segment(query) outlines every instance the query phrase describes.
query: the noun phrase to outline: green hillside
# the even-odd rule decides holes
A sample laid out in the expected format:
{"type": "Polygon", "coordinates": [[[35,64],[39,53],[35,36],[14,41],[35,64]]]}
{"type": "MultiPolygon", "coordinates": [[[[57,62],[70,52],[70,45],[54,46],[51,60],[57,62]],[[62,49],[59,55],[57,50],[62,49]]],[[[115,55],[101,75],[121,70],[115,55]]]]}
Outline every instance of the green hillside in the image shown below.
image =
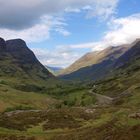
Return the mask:
{"type": "MultiPolygon", "coordinates": [[[[22,55],[18,56],[15,52],[17,52],[17,47],[13,49],[16,50],[13,54],[3,50],[0,57],[0,140],[77,140],[139,140],[140,136],[139,129],[140,131],[140,63],[140,52],[139,50],[140,46],[138,42],[130,49],[118,58],[116,60],[112,65],[113,68],[110,72],[108,76],[99,80],[77,81],[63,81],[55,77],[50,73],[44,67],[35,57],[31,57],[30,62],[28,58],[23,60],[19,59],[22,55]],[[14,58],[13,55],[16,55],[14,58]]],[[[20,53],[29,54],[21,51],[20,53]]]]}

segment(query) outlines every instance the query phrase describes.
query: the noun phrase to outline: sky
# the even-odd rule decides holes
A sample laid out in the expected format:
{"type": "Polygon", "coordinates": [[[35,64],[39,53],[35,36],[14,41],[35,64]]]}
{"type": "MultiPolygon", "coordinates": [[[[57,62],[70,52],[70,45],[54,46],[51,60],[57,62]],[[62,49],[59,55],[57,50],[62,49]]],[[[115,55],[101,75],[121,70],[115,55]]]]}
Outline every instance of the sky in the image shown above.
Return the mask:
{"type": "Polygon", "coordinates": [[[133,42],[136,38],[140,38],[140,0],[50,0],[9,0],[0,0],[0,36],[6,39],[6,40],[11,39],[20,38],[26,41],[29,48],[34,51],[35,54],[42,64],[55,67],[67,67],[88,52],[95,51],[99,51],[104,49],[110,46],[119,46],[119,45],[133,42]]]}

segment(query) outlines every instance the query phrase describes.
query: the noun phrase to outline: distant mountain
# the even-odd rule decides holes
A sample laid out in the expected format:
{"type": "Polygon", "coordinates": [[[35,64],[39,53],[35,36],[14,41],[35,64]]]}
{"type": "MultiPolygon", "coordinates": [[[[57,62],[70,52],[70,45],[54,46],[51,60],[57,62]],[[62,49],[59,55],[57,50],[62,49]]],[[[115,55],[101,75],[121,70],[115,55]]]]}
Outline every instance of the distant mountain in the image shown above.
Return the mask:
{"type": "Polygon", "coordinates": [[[60,75],[59,77],[63,79],[69,79],[74,80],[72,79],[83,80],[90,79],[95,80],[100,79],[107,75],[113,69],[113,65],[117,59],[127,51],[130,47],[130,45],[126,45],[128,44],[116,47],[109,47],[104,50],[97,52],[89,53],[87,54],[83,57],[78,60],[68,68],[63,71],[60,75]]]}
{"type": "Polygon", "coordinates": [[[29,49],[24,41],[20,39],[17,39],[5,41],[4,39],[0,38],[0,76],[8,77],[23,78],[40,79],[45,80],[53,76],[37,59],[33,52],[29,49]]]}
{"type": "Polygon", "coordinates": [[[92,53],[88,53],[79,59],[70,66],[68,68],[64,69],[61,71],[60,71],[59,75],[63,75],[71,73],[78,70],[79,69],[84,67],[89,66],[97,62],[98,61],[96,57],[98,53],[99,52],[90,52],[92,53]]]}
{"type": "Polygon", "coordinates": [[[45,66],[50,72],[56,75],[62,70],[64,69],[61,67],[57,67],[45,66]]]}
{"type": "Polygon", "coordinates": [[[63,70],[58,74],[60,75],[66,75],[74,72],[81,69],[82,68],[94,65],[99,63],[105,60],[110,59],[114,59],[118,57],[126,51],[128,47],[128,45],[121,45],[123,46],[113,47],[109,47],[106,49],[102,51],[100,51],[88,53],[82,57],[70,66],[67,68],[63,70]]]}

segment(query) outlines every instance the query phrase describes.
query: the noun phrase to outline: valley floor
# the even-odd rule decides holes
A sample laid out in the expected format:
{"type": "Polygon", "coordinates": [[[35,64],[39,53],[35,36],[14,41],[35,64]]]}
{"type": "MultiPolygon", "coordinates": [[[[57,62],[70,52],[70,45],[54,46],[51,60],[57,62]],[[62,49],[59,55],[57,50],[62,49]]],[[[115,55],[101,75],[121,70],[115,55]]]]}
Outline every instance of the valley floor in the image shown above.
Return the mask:
{"type": "Polygon", "coordinates": [[[140,98],[139,91],[140,90],[136,89],[133,94],[133,95],[118,101],[115,104],[99,106],[96,105],[92,107],[65,107],[58,109],[36,110],[17,111],[5,112],[0,115],[0,139],[2,140],[6,139],[13,140],[139,140],[140,136],[140,104],[139,100],[140,98]]]}
{"type": "Polygon", "coordinates": [[[88,83],[85,87],[80,84],[80,86],[70,83],[64,85],[56,83],[55,86],[43,88],[39,93],[38,90],[39,88],[34,85],[22,85],[20,84],[15,86],[6,82],[7,78],[0,82],[0,140],[140,140],[140,93],[139,70],[135,75],[130,73],[126,75],[110,78],[99,82],[95,82],[96,86],[91,90],[93,83],[88,88],[88,83]],[[27,91],[27,89],[34,89],[34,91],[27,91]],[[107,102],[101,102],[105,100],[107,98],[107,102]],[[113,101],[108,103],[108,99],[113,101]]]}

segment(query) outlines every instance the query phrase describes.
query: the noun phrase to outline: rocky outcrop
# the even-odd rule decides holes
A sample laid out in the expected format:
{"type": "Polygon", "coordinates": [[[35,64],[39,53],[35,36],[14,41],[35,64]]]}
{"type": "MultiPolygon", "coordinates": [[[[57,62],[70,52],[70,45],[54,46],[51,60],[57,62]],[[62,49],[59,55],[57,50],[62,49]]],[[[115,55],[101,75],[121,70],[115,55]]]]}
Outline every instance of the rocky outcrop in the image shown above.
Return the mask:
{"type": "Polygon", "coordinates": [[[130,113],[129,118],[137,119],[140,119],[140,112],[138,112],[136,113],[131,114],[130,113]]]}

